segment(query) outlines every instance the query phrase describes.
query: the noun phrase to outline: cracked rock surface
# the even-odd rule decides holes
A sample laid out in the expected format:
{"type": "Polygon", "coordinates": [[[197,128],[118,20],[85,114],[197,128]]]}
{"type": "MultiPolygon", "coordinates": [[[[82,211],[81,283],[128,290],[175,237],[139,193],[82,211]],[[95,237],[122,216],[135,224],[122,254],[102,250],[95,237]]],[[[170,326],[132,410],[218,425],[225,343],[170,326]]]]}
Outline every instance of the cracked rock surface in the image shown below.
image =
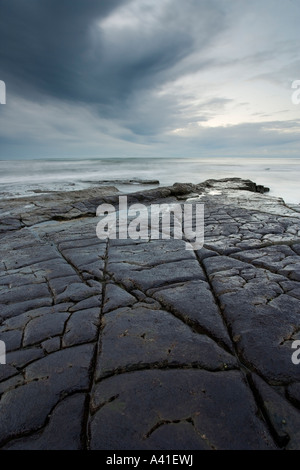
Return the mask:
{"type": "Polygon", "coordinates": [[[0,448],[21,450],[82,449],[129,450],[300,449],[300,366],[292,362],[293,342],[300,339],[300,206],[287,206],[282,199],[266,196],[263,186],[237,179],[211,180],[197,185],[181,184],[128,195],[128,203],[203,203],[205,212],[205,245],[196,251],[187,250],[184,239],[101,240],[96,237],[96,207],[103,202],[118,206],[118,192],[112,187],[0,201],[0,340],[6,344],[6,364],[0,364],[0,448]]]}

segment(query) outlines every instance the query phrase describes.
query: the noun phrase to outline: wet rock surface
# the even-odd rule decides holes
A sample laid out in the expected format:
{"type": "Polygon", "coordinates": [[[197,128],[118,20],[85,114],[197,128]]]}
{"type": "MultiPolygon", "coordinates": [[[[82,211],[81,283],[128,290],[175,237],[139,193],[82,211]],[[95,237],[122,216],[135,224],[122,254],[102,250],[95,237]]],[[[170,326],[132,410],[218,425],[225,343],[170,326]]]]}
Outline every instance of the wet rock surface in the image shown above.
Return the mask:
{"type": "Polygon", "coordinates": [[[282,199],[269,197],[263,187],[241,179],[208,180],[198,185],[182,184],[129,194],[127,203],[203,203],[205,212],[205,245],[196,251],[187,250],[184,239],[99,240],[96,235],[96,207],[103,203],[118,205],[119,192],[110,187],[0,201],[0,339],[6,343],[6,364],[0,364],[0,448],[5,449],[112,449],[204,450],[214,449],[300,449],[300,366],[292,362],[293,342],[300,339],[300,206],[287,206],[282,199]]]}

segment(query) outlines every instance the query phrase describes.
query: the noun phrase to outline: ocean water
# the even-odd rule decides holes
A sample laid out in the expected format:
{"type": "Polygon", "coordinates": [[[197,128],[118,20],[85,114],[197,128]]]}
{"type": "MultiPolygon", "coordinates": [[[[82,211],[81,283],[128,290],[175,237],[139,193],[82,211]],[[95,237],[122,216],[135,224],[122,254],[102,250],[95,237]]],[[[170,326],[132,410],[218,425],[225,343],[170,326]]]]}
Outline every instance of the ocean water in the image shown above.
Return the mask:
{"type": "Polygon", "coordinates": [[[143,185],[121,181],[134,179],[145,180],[159,180],[161,186],[171,185],[177,182],[185,182],[199,183],[211,178],[239,177],[251,180],[270,188],[270,195],[282,197],[286,203],[300,204],[300,158],[277,159],[273,158],[256,158],[246,159],[230,158],[168,159],[154,158],[150,159],[142,158],[114,158],[102,159],[68,160],[22,160],[0,161],[0,198],[5,199],[13,197],[19,197],[37,194],[41,192],[63,190],[67,191],[103,185],[113,185],[123,192],[132,192],[156,187],[156,184],[143,185]]]}

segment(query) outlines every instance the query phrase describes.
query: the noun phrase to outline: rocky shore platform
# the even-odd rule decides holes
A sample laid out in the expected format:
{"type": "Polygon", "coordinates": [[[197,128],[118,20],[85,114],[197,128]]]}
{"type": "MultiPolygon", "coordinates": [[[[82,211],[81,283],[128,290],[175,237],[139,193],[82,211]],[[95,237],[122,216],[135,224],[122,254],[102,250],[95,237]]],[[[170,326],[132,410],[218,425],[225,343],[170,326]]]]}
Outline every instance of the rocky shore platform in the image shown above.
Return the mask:
{"type": "Polygon", "coordinates": [[[196,185],[178,184],[129,194],[128,203],[203,203],[205,208],[205,245],[196,251],[185,250],[185,240],[99,240],[96,235],[96,209],[101,203],[118,204],[119,193],[113,186],[0,201],[0,339],[6,347],[6,363],[0,364],[0,448],[12,450],[84,449],[125,450],[229,450],[300,449],[300,364],[292,362],[292,355],[300,358],[292,347],[300,336],[300,205],[289,206],[281,199],[268,196],[264,188],[250,181],[235,178],[209,181],[196,185]]]}

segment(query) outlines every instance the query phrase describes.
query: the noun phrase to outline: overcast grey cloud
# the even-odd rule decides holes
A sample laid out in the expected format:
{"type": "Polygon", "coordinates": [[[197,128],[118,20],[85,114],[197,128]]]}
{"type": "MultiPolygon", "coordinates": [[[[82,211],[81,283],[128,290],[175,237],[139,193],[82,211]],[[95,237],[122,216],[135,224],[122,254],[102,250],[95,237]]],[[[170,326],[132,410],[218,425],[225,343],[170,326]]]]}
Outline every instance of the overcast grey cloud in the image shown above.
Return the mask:
{"type": "Polygon", "coordinates": [[[0,0],[0,79],[5,81],[7,88],[7,105],[0,105],[0,158],[111,156],[163,156],[248,155],[298,156],[300,107],[291,103],[292,81],[300,79],[299,40],[299,4],[295,1],[264,0],[248,2],[240,0],[58,0],[0,0]]]}

